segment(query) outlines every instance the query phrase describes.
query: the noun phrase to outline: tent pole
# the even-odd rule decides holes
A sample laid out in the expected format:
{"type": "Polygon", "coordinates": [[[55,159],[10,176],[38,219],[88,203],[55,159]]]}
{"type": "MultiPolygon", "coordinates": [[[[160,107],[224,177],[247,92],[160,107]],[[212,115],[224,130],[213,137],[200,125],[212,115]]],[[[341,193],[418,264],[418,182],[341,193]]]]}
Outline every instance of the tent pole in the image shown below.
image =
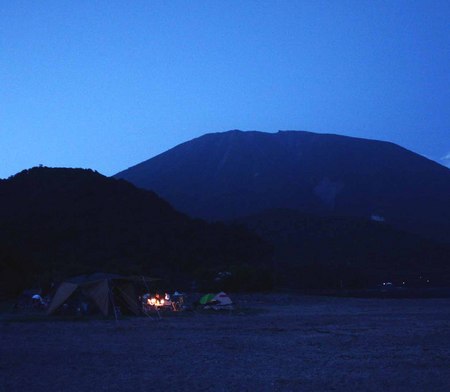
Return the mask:
{"type": "Polygon", "coordinates": [[[116,307],[115,305],[113,293],[111,288],[111,284],[108,279],[108,289],[111,301],[113,308],[116,324],[118,321],[118,319],[116,311],[116,307]]]}

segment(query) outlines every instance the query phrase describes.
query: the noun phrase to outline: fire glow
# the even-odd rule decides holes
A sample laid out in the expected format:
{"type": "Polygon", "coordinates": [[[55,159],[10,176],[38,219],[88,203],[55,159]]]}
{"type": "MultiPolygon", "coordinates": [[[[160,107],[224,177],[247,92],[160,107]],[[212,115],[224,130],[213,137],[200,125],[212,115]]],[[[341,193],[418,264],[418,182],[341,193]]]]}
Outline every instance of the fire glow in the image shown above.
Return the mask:
{"type": "Polygon", "coordinates": [[[155,297],[151,297],[147,299],[147,305],[153,306],[156,307],[171,306],[170,295],[166,293],[164,296],[164,298],[159,298],[161,297],[157,294],[155,297]]]}
{"type": "Polygon", "coordinates": [[[163,299],[159,299],[154,297],[147,299],[147,304],[153,306],[159,307],[164,306],[165,302],[165,300],[163,299]]]}

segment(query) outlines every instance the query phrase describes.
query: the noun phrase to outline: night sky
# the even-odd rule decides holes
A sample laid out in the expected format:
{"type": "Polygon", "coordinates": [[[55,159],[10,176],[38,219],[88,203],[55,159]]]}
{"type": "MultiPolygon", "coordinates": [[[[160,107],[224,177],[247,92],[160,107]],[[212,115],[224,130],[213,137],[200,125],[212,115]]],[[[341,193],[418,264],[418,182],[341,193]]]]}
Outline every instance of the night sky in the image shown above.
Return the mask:
{"type": "Polygon", "coordinates": [[[343,1],[191,1],[0,1],[0,179],[35,165],[93,168],[108,176],[158,154],[180,143],[206,133],[236,129],[274,132],[278,130],[304,130],[392,141],[450,167],[450,1],[343,1]]]}

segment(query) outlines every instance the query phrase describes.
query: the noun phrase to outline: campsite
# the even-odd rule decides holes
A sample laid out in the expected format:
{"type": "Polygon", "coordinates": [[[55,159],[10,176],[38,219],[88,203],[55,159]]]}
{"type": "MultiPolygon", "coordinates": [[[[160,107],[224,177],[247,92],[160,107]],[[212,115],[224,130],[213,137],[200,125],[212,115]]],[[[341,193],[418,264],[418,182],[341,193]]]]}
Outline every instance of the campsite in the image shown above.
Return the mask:
{"type": "Polygon", "coordinates": [[[0,175],[0,392],[323,392],[450,392],[450,0],[416,1],[357,0],[209,1],[202,0],[70,1],[1,1],[0,14],[0,175]]]}
{"type": "Polygon", "coordinates": [[[160,320],[153,317],[123,317],[117,321],[110,317],[63,318],[54,316],[22,319],[4,311],[0,317],[0,383],[3,391],[187,391],[312,391],[323,390],[346,391],[352,390],[447,391],[450,380],[450,306],[449,299],[366,299],[321,297],[271,293],[230,295],[236,305],[234,311],[189,311],[164,314],[160,320]]]}

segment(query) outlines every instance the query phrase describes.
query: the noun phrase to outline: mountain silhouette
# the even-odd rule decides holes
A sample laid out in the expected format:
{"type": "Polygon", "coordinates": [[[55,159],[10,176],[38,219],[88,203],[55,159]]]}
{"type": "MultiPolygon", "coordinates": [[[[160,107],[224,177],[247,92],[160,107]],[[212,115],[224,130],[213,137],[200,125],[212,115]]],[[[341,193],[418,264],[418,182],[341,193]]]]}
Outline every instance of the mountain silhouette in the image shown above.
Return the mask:
{"type": "Polygon", "coordinates": [[[280,131],[276,133],[234,131],[208,134],[179,145],[157,156],[121,172],[113,177],[125,179],[139,187],[152,190],[171,203],[176,209],[192,216],[212,220],[231,220],[273,209],[290,209],[314,215],[354,217],[386,223],[399,229],[423,235],[441,242],[450,242],[450,169],[392,143],[328,134],[319,134],[301,131],[280,131]]]}
{"type": "MultiPolygon", "coordinates": [[[[125,181],[109,178],[91,170],[40,167],[24,171],[6,180],[0,180],[0,294],[11,294],[22,288],[33,284],[58,280],[72,275],[102,271],[132,274],[144,274],[168,279],[174,283],[185,284],[192,279],[199,279],[204,275],[246,264],[259,270],[270,257],[271,248],[257,236],[241,228],[195,220],[173,209],[171,205],[152,192],[140,189],[125,181]]],[[[246,286],[251,289],[252,283],[246,282],[246,286]]]]}

